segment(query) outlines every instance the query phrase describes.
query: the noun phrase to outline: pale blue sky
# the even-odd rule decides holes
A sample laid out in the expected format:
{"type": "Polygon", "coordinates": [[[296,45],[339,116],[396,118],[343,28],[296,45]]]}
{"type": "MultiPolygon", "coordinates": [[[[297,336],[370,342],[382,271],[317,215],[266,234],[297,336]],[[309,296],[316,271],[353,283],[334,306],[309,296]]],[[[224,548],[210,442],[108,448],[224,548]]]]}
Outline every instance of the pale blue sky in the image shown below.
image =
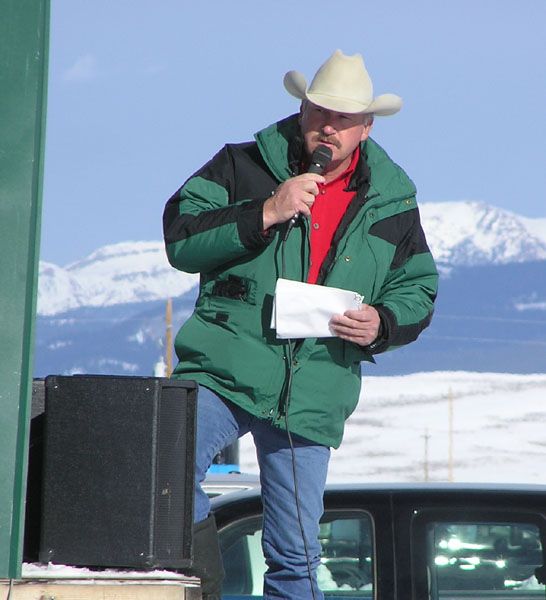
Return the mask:
{"type": "Polygon", "coordinates": [[[297,69],[311,79],[317,68],[336,49],[363,54],[377,94],[392,92],[403,96],[405,106],[397,116],[377,119],[372,135],[417,183],[420,201],[479,200],[529,216],[546,217],[546,0],[375,1],[275,0],[214,0],[199,3],[180,0],[52,0],[48,114],[41,259],[63,265],[81,258],[102,245],[127,240],[161,240],[161,214],[166,199],[225,143],[248,140],[256,130],[299,109],[297,101],[285,92],[281,81],[286,70],[297,69]]]}

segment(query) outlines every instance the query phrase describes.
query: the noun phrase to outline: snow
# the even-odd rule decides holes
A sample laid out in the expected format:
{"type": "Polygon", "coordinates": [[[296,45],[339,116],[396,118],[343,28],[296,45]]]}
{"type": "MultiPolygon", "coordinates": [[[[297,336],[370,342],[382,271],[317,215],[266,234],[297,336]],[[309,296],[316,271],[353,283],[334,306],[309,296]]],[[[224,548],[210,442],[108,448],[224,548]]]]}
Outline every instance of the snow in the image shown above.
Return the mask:
{"type": "Polygon", "coordinates": [[[119,304],[157,300],[180,296],[196,285],[198,281],[198,275],[183,273],[171,267],[167,261],[164,244],[160,242],[122,242],[101,248],[82,260],[71,264],[63,268],[49,263],[40,263],[38,299],[38,313],[42,315],[52,315],[83,306],[99,307],[119,304]]]}
{"type": "Polygon", "coordinates": [[[525,302],[515,303],[515,309],[519,312],[523,312],[529,310],[533,311],[540,310],[546,310],[546,302],[531,302],[523,303],[525,302]]]}
{"type": "Polygon", "coordinates": [[[105,366],[111,367],[118,367],[125,373],[137,373],[140,368],[138,364],[134,363],[130,363],[126,361],[121,361],[113,359],[103,358],[98,360],[97,364],[100,369],[104,369],[105,366]]]}
{"type": "Polygon", "coordinates": [[[38,313],[52,315],[80,306],[85,301],[83,292],[79,285],[77,280],[66,270],[56,265],[41,261],[39,265],[38,313]]]}
{"type": "Polygon", "coordinates": [[[538,239],[543,243],[546,244],[546,218],[538,218],[518,217],[522,223],[530,233],[530,234],[538,239]]]}
{"type": "Polygon", "coordinates": [[[90,569],[86,567],[77,567],[50,563],[46,564],[40,563],[22,563],[22,577],[26,579],[62,579],[65,584],[71,580],[86,580],[90,583],[96,583],[101,580],[105,583],[109,583],[113,580],[135,580],[135,584],[145,579],[147,583],[167,583],[171,581],[183,581],[189,584],[198,585],[198,579],[177,572],[164,570],[138,571],[127,569],[90,569]]]}
{"type": "Polygon", "coordinates": [[[463,201],[459,202],[425,203],[419,204],[423,227],[431,250],[437,262],[455,265],[502,264],[546,259],[546,219],[532,219],[476,201],[463,201]]]}
{"type": "MultiPolygon", "coordinates": [[[[332,451],[328,482],[408,482],[425,480],[425,468],[428,468],[428,481],[449,481],[449,418],[451,401],[453,414],[452,437],[452,480],[458,482],[545,483],[546,447],[546,374],[522,375],[498,373],[446,372],[432,372],[390,377],[364,377],[359,405],[347,422],[344,440],[339,450],[332,451]],[[428,440],[428,461],[425,467],[425,444],[428,440]]],[[[258,473],[252,438],[246,435],[240,440],[241,468],[244,472],[258,473]]]]}

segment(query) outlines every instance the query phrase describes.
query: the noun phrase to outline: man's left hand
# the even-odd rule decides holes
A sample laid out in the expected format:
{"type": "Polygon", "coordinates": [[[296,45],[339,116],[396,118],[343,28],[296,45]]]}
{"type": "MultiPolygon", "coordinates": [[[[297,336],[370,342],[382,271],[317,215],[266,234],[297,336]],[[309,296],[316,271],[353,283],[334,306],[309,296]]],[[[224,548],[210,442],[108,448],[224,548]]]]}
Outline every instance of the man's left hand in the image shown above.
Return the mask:
{"type": "Polygon", "coordinates": [[[364,346],[371,344],[377,338],[380,325],[380,318],[377,310],[373,307],[363,303],[358,310],[348,310],[342,315],[334,315],[330,321],[330,328],[335,335],[345,340],[364,346]]]}

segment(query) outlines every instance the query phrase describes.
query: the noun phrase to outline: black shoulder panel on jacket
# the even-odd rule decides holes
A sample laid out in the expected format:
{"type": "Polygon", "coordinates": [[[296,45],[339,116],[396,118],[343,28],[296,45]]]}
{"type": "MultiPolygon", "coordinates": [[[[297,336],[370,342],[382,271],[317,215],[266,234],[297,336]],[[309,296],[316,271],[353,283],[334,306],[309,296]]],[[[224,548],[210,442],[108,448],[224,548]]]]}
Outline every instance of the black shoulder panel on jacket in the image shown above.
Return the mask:
{"type": "Polygon", "coordinates": [[[166,243],[175,242],[229,223],[237,223],[242,243],[251,250],[262,246],[270,241],[269,237],[263,235],[261,229],[261,217],[263,203],[277,186],[277,182],[270,173],[254,141],[238,144],[227,144],[213,158],[188,179],[201,178],[217,184],[226,190],[228,206],[204,211],[200,215],[180,214],[180,203],[185,201],[181,196],[182,186],[167,202],[163,217],[164,235],[166,243]],[[249,203],[240,203],[245,200],[258,201],[249,203]]]}
{"type": "Polygon", "coordinates": [[[163,216],[164,239],[167,244],[182,240],[196,234],[237,220],[237,209],[224,207],[207,211],[197,216],[189,215],[180,215],[179,204],[184,201],[181,197],[181,191],[188,181],[194,178],[199,177],[218,184],[226,190],[229,200],[233,186],[233,167],[227,146],[224,146],[214,157],[192,175],[177,192],[171,196],[166,205],[163,216]]]}
{"type": "Polygon", "coordinates": [[[273,177],[262,156],[255,141],[246,143],[229,145],[228,148],[233,160],[234,172],[233,201],[256,199],[267,199],[276,188],[279,182],[273,177]]]}
{"type": "Polygon", "coordinates": [[[166,244],[177,242],[197,234],[231,223],[237,222],[240,212],[240,207],[235,207],[221,208],[207,211],[195,216],[187,214],[185,215],[178,215],[177,205],[169,202],[165,209],[163,218],[164,226],[164,236],[166,244]]]}
{"type": "Polygon", "coordinates": [[[424,233],[421,227],[419,213],[417,208],[397,214],[381,220],[371,226],[369,233],[386,241],[396,246],[396,250],[390,268],[395,269],[401,266],[413,255],[429,252],[429,250],[424,233]]]}
{"type": "Polygon", "coordinates": [[[278,184],[271,174],[255,142],[245,142],[237,144],[228,144],[190,178],[199,177],[218,184],[225,188],[228,193],[229,203],[258,198],[268,197],[278,184]]]}

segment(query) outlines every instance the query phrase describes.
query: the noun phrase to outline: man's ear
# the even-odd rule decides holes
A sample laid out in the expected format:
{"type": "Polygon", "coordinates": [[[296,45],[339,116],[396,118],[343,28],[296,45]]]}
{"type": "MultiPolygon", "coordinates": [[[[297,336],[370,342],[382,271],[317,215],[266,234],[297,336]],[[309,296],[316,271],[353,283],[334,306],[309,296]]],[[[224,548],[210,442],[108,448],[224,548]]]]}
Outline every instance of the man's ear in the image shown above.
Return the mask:
{"type": "Polygon", "coordinates": [[[362,142],[366,140],[369,136],[371,132],[373,125],[373,121],[368,124],[369,125],[364,126],[364,127],[360,140],[362,142]]]}

